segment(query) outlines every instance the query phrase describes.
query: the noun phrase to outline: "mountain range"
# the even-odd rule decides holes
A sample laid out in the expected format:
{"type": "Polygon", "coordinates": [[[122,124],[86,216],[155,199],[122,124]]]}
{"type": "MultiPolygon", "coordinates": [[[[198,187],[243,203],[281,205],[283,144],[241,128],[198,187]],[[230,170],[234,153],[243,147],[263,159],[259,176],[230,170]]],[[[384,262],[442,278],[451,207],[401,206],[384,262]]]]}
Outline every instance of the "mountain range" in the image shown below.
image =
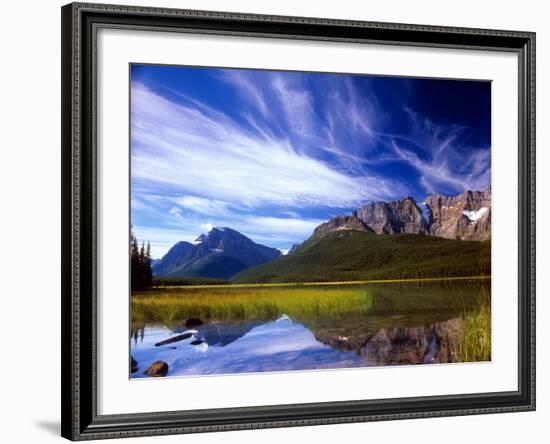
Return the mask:
{"type": "Polygon", "coordinates": [[[174,277],[206,277],[226,279],[245,269],[259,265],[277,258],[282,255],[280,250],[255,243],[247,237],[236,231],[229,228],[213,228],[206,234],[201,234],[193,243],[182,241],[177,243],[158,261],[153,264],[153,272],[155,276],[174,277]]]}
{"type": "Polygon", "coordinates": [[[491,236],[491,187],[484,191],[466,191],[458,196],[430,195],[420,205],[411,197],[389,202],[373,202],[362,206],[348,215],[337,216],[316,227],[309,239],[292,247],[285,256],[277,249],[258,244],[237,231],[227,228],[213,228],[209,233],[200,235],[195,242],[177,242],[153,267],[154,276],[179,277],[204,277],[229,279],[240,282],[269,282],[354,279],[404,277],[472,275],[490,273],[490,242],[461,242],[464,241],[488,241],[491,236]]]}
{"type": "Polygon", "coordinates": [[[491,188],[484,191],[468,191],[453,197],[436,194],[428,196],[420,205],[411,197],[407,197],[401,200],[389,202],[372,202],[361,207],[350,215],[344,216],[338,216],[318,226],[314,231],[313,236],[320,236],[336,230],[349,230],[371,232],[378,234],[397,234],[401,233],[430,235],[448,239],[467,240],[486,240],[491,238],[491,188]]]}

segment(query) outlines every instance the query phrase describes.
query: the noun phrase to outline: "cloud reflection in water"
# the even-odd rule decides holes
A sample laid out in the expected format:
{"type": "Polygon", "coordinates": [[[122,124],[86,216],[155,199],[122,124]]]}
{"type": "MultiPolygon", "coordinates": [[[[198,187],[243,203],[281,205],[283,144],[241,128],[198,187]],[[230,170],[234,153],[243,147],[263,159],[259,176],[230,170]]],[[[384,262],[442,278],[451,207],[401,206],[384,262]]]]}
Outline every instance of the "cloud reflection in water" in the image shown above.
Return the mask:
{"type": "MultiPolygon", "coordinates": [[[[138,363],[139,371],[131,375],[133,379],[147,377],[142,372],[153,362],[159,360],[165,361],[169,366],[168,376],[178,376],[296,370],[321,369],[368,366],[368,362],[361,356],[354,352],[341,352],[317,341],[311,331],[303,325],[295,322],[285,316],[264,324],[248,325],[248,331],[240,336],[234,334],[234,340],[229,343],[217,340],[213,343],[208,341],[210,325],[205,327],[203,336],[199,327],[199,333],[185,340],[158,348],[154,344],[173,335],[169,328],[157,326],[145,326],[143,343],[132,343],[132,354],[138,363]],[[206,341],[198,345],[190,345],[196,338],[206,341]]],[[[223,332],[223,325],[216,325],[219,339],[220,326],[223,332]]]]}

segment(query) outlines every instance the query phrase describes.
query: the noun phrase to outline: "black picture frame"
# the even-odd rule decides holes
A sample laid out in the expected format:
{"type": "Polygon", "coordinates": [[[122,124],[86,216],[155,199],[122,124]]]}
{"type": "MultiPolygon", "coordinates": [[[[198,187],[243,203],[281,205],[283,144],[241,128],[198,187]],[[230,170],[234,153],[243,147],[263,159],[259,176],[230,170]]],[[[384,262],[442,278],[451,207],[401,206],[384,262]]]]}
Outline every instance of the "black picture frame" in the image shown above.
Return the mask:
{"type": "Polygon", "coordinates": [[[461,28],[298,17],[290,17],[79,3],[62,6],[62,79],[62,364],[62,437],[77,440],[278,427],[523,411],[535,410],[535,33],[526,32],[461,28]],[[97,414],[96,350],[96,139],[96,99],[95,70],[96,32],[100,27],[218,34],[364,43],[368,43],[512,52],[517,55],[519,70],[519,137],[518,141],[519,183],[518,353],[518,391],[355,401],[177,411],[102,416],[97,414]]]}

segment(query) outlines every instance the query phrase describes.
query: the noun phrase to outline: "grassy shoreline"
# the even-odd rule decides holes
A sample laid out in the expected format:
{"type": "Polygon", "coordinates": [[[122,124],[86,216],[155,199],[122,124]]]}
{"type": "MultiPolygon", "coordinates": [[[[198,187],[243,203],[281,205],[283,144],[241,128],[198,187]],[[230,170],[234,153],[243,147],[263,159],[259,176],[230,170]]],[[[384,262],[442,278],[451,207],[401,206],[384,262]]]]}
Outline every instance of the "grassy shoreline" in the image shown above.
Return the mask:
{"type": "Polygon", "coordinates": [[[462,334],[459,339],[458,350],[461,362],[479,362],[491,360],[491,345],[492,341],[491,334],[491,297],[490,290],[482,288],[477,300],[476,305],[469,310],[465,308],[461,317],[463,323],[462,334]]]}
{"type": "Polygon", "coordinates": [[[154,290],[165,289],[198,289],[221,288],[243,288],[266,287],[278,287],[301,286],[327,286],[350,285],[380,284],[387,283],[409,283],[457,281],[474,280],[484,280],[491,279],[491,276],[462,276],[460,277],[426,278],[394,279],[383,279],[353,281],[315,282],[308,282],[270,283],[256,283],[234,284],[221,284],[177,285],[172,285],[154,286],[149,288],[154,290]]]}
{"type": "Polygon", "coordinates": [[[242,292],[222,285],[213,291],[209,289],[197,289],[182,296],[165,293],[153,295],[141,294],[132,300],[132,321],[142,321],[156,319],[169,323],[175,320],[193,317],[204,319],[222,319],[226,320],[237,319],[272,319],[285,314],[293,318],[324,315],[338,317],[348,314],[367,314],[373,306],[373,295],[359,287],[351,289],[341,289],[333,287],[317,288],[281,288],[243,289],[242,292]]]}

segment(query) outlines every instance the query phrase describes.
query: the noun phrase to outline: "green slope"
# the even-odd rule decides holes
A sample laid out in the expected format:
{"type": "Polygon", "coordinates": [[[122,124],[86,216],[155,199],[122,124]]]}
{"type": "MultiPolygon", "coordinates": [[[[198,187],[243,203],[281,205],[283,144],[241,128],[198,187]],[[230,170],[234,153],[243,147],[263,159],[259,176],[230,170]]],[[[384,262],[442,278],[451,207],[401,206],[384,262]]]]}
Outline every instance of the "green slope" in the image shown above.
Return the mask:
{"type": "Polygon", "coordinates": [[[224,255],[209,255],[194,262],[190,265],[176,270],[163,276],[170,278],[179,277],[201,277],[210,278],[227,279],[233,275],[245,269],[247,266],[240,261],[232,257],[224,255]]]}
{"type": "Polygon", "coordinates": [[[245,270],[233,276],[230,280],[237,283],[319,282],[326,281],[348,281],[378,279],[394,279],[490,275],[490,241],[483,242],[451,240],[430,236],[412,234],[392,235],[383,235],[354,231],[336,231],[319,238],[311,238],[300,247],[296,252],[259,266],[245,270]]]}

